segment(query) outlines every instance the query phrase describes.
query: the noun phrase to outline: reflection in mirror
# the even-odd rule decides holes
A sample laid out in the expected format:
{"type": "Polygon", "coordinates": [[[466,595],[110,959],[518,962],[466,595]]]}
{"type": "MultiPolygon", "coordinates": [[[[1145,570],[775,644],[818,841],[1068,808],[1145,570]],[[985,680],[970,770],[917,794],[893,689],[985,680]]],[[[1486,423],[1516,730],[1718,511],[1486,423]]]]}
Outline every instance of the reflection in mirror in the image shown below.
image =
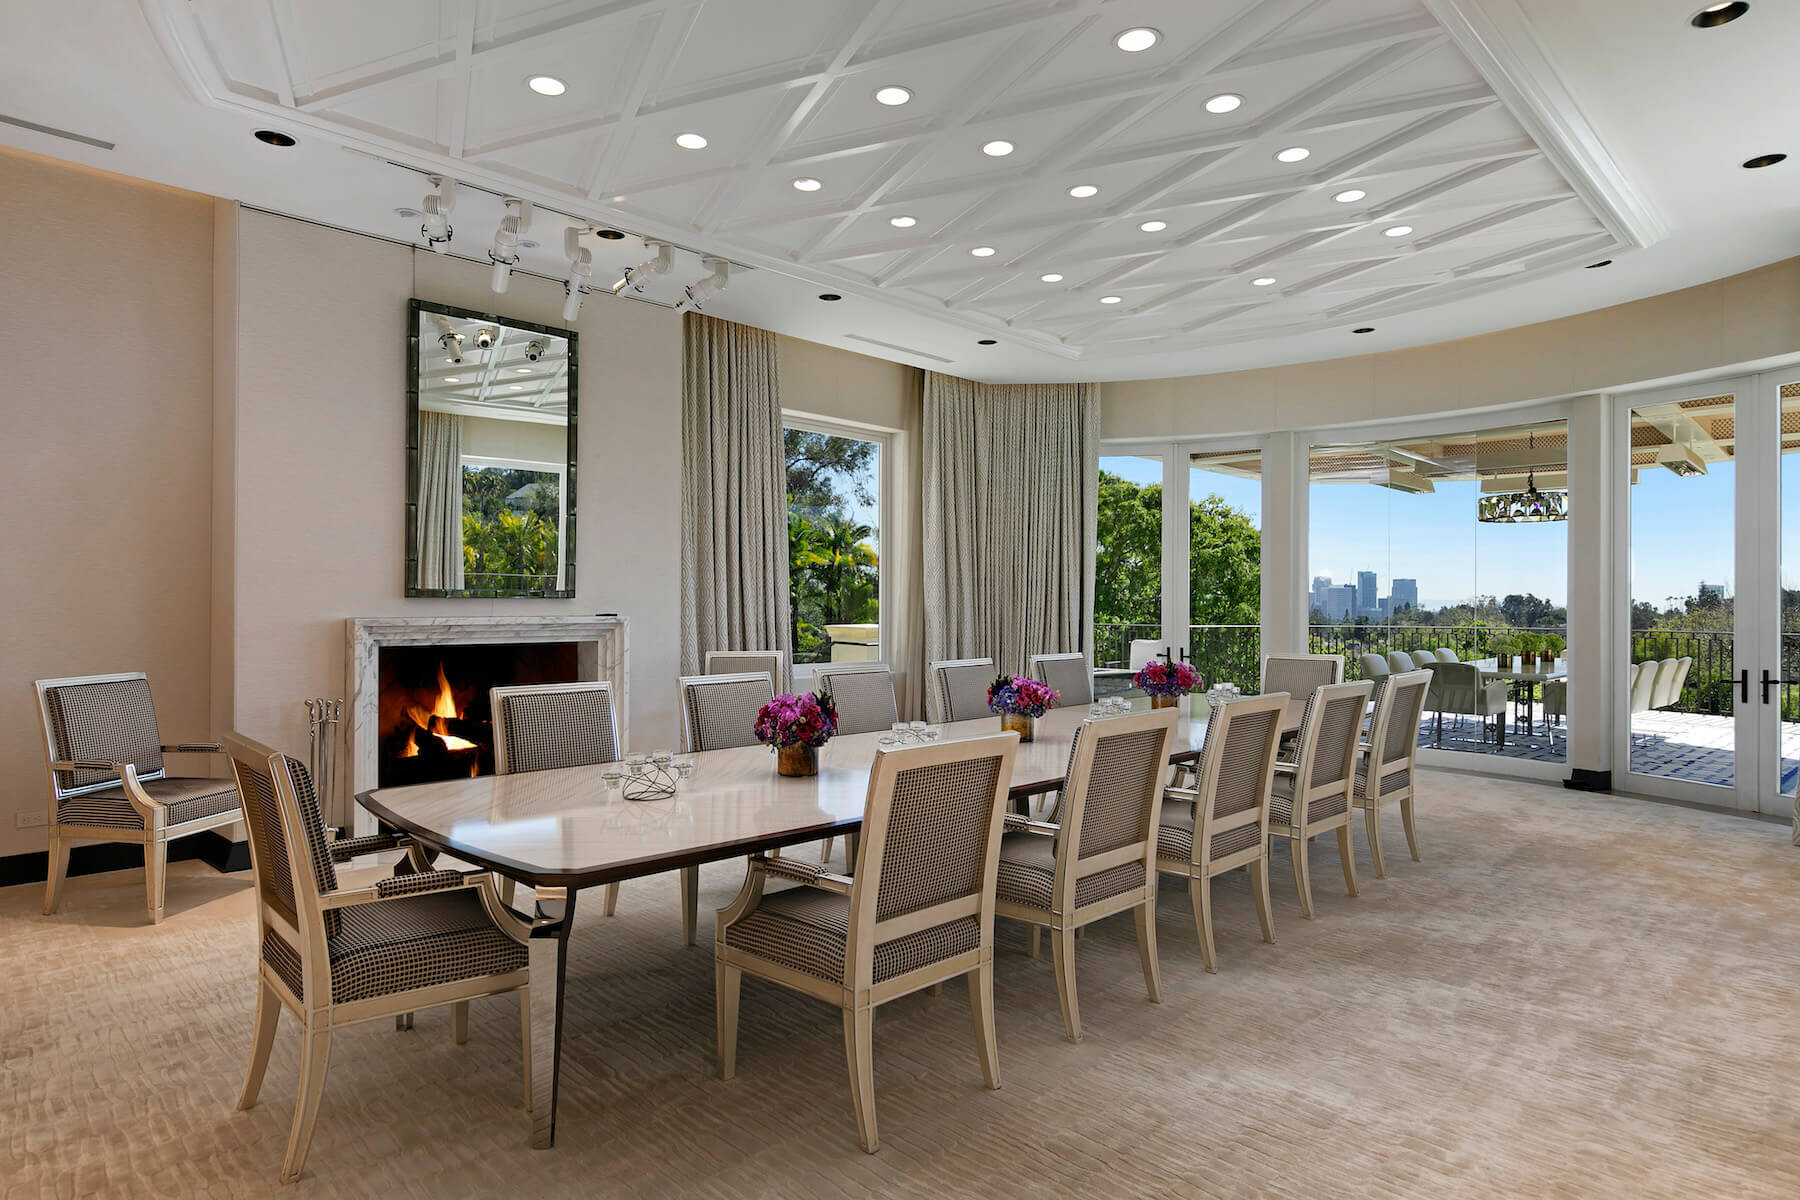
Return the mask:
{"type": "Polygon", "coordinates": [[[407,532],[407,595],[412,596],[574,596],[576,333],[416,300],[411,305],[407,532]]]}

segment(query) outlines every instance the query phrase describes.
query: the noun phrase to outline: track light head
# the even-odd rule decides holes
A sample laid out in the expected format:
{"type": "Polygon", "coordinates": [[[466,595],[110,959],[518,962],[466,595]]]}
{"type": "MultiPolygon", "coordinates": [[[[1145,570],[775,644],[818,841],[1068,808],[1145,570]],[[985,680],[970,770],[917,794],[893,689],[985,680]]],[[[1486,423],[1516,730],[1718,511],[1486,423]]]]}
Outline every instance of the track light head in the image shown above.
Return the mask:
{"type": "Polygon", "coordinates": [[[565,281],[566,299],[562,314],[565,321],[571,323],[577,319],[584,294],[592,287],[592,251],[580,245],[582,230],[571,227],[565,230],[565,251],[570,261],[568,274],[565,281]]]}
{"type": "Polygon", "coordinates": [[[439,337],[438,341],[440,348],[444,350],[450,363],[454,365],[460,364],[464,361],[461,344],[462,340],[461,335],[451,330],[446,329],[439,337]]]}
{"type": "Polygon", "coordinates": [[[506,211],[489,252],[493,268],[491,290],[497,293],[505,293],[509,287],[511,269],[520,261],[519,242],[529,223],[530,207],[527,201],[511,197],[504,197],[506,211]]]}
{"type": "Polygon", "coordinates": [[[702,263],[710,268],[712,273],[684,289],[684,297],[675,306],[678,311],[685,309],[700,311],[705,303],[724,289],[729,279],[730,264],[725,259],[705,258],[702,263]]]}
{"type": "Polygon", "coordinates": [[[640,294],[651,279],[669,272],[673,265],[673,249],[671,245],[646,238],[645,245],[652,252],[650,257],[625,271],[621,278],[610,287],[612,294],[617,295],[629,287],[640,294]]]}
{"type": "Polygon", "coordinates": [[[435,190],[425,197],[421,206],[422,221],[421,234],[430,249],[438,253],[447,253],[449,245],[455,234],[448,221],[454,207],[455,181],[439,176],[428,176],[435,190]]]}

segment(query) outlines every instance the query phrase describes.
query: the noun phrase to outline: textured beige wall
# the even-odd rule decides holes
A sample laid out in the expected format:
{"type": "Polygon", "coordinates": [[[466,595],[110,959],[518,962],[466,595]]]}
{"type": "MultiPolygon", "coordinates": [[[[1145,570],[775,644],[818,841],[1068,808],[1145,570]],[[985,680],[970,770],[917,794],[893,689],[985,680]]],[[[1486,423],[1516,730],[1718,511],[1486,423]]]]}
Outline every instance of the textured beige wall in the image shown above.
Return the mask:
{"type": "MultiPolygon", "coordinates": [[[[17,828],[18,813],[44,814],[47,800],[42,736],[30,682],[39,677],[144,669],[150,676],[164,740],[204,737],[208,728],[209,600],[212,353],[212,207],[207,197],[0,149],[0,226],[13,232],[0,264],[9,354],[0,399],[0,442],[6,449],[0,480],[0,847],[0,856],[44,849],[44,830],[17,828]]],[[[170,759],[173,767],[204,770],[205,759],[170,759]]]]}
{"type": "Polygon", "coordinates": [[[1800,257],[1707,284],[1562,319],[1408,350],[1246,371],[1102,385],[1102,435],[1108,438],[1195,436],[1307,428],[1349,422],[1454,412],[1599,391],[1800,351],[1800,257]]]}
{"type": "Polygon", "coordinates": [[[559,463],[565,460],[567,448],[567,427],[534,422],[494,419],[464,416],[462,427],[462,454],[466,456],[500,458],[543,463],[559,463]]]}

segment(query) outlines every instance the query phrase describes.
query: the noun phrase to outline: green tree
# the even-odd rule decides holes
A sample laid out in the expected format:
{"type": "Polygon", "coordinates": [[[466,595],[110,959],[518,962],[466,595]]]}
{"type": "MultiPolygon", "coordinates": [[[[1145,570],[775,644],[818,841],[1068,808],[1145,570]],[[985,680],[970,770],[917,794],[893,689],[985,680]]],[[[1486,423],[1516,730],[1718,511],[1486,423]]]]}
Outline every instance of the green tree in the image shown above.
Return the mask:
{"type": "Polygon", "coordinates": [[[874,497],[869,482],[869,470],[879,447],[873,442],[789,428],[783,431],[789,509],[811,517],[843,512],[852,502],[864,505],[873,504],[874,497]]]}
{"type": "Polygon", "coordinates": [[[1140,486],[1108,471],[1099,472],[1097,496],[1095,587],[1095,620],[1097,624],[1160,623],[1162,492],[1160,484],[1140,486]]]}
{"type": "Polygon", "coordinates": [[[1190,600],[1191,622],[1196,625],[1260,624],[1261,617],[1261,533],[1253,519],[1214,494],[1190,503],[1190,600]]]}

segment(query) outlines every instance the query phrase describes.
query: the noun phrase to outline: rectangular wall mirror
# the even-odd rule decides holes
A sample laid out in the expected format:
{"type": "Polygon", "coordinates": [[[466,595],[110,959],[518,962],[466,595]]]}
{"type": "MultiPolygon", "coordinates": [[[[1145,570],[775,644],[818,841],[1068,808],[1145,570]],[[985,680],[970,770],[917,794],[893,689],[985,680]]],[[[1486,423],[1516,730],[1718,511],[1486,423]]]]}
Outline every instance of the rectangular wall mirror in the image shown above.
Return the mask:
{"type": "Polygon", "coordinates": [[[577,333],[415,299],[409,305],[405,595],[411,597],[575,597],[577,333]]]}

